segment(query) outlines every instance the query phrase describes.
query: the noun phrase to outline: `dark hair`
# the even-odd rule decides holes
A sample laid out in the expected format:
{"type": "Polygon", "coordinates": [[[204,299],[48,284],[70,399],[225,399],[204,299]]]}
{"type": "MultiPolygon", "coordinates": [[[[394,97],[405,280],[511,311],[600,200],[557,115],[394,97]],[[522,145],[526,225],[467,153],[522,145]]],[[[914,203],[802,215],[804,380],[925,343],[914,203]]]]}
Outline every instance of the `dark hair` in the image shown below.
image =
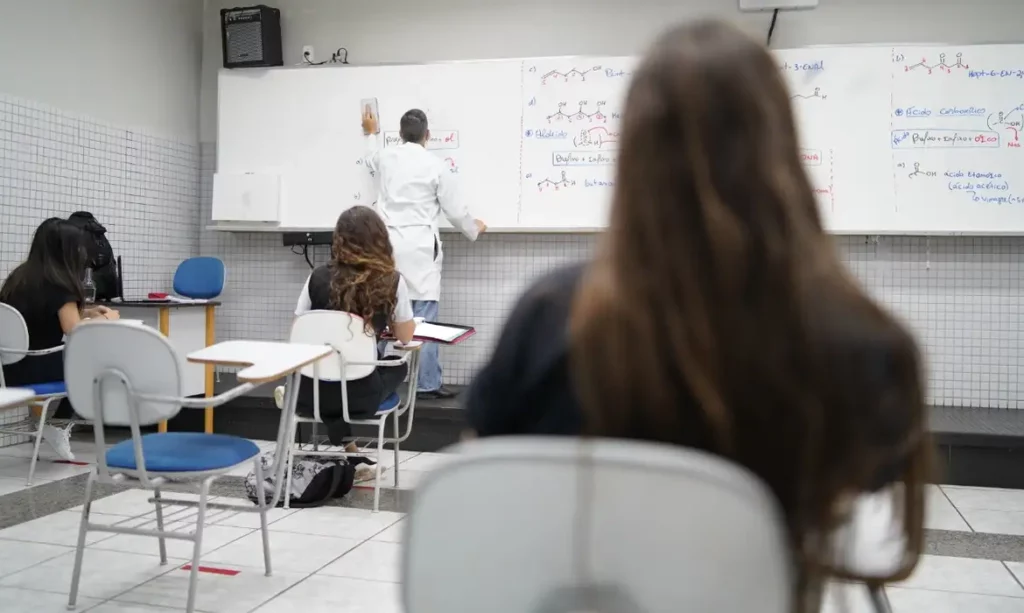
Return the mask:
{"type": "Polygon", "coordinates": [[[0,289],[0,301],[7,302],[16,295],[22,295],[26,292],[37,292],[42,290],[44,284],[54,285],[73,295],[79,307],[83,306],[85,297],[82,278],[87,266],[87,256],[82,231],[70,222],[59,218],[49,218],[40,224],[33,237],[27,260],[18,266],[10,273],[0,289]]]}
{"type": "Polygon", "coordinates": [[[333,235],[330,266],[332,270],[330,297],[332,308],[363,317],[367,332],[372,332],[372,322],[376,314],[385,313],[390,325],[397,301],[398,274],[387,229],[379,215],[373,209],[363,206],[355,206],[345,211],[339,216],[333,235]]]}
{"type": "Polygon", "coordinates": [[[797,136],[787,88],[773,58],[765,48],[729,24],[701,20],[663,34],[634,73],[625,106],[610,226],[574,300],[570,329],[573,382],[584,408],[587,433],[686,444],[701,441],[708,450],[746,466],[772,488],[785,514],[792,553],[799,572],[797,611],[813,611],[826,577],[858,578],[836,564],[833,533],[850,518],[846,497],[902,481],[902,527],[906,541],[903,564],[891,579],[909,576],[923,546],[923,488],[929,451],[919,359],[913,337],[868,297],[849,276],[822,225],[813,191],[799,158],[797,136]],[[704,426],[699,433],[685,426],[695,410],[704,426]]]}
{"type": "Polygon", "coordinates": [[[428,122],[427,117],[424,112],[418,109],[411,109],[404,114],[400,121],[400,135],[404,142],[421,144],[425,142],[429,135],[428,122]]]}

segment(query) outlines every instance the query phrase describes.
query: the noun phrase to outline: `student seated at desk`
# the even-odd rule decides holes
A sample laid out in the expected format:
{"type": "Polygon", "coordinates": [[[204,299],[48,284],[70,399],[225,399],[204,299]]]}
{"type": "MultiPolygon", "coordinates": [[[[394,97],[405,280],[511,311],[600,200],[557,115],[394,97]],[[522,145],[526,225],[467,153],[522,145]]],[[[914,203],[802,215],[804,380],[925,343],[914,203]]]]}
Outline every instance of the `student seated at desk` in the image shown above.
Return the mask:
{"type": "MultiPolygon", "coordinates": [[[[387,230],[379,215],[369,207],[357,206],[343,212],[337,222],[333,236],[330,262],[315,269],[308,279],[299,297],[295,312],[296,316],[312,310],[339,310],[361,317],[366,323],[368,333],[374,334],[378,340],[388,327],[397,340],[404,343],[412,342],[415,325],[412,308],[405,281],[397,271],[387,230]]],[[[395,392],[407,375],[407,366],[378,367],[369,376],[346,383],[350,418],[371,418],[385,399],[395,392]]],[[[329,438],[334,445],[342,445],[345,438],[351,437],[351,426],[343,420],[340,383],[334,381],[321,381],[319,387],[320,414],[327,427],[329,438]]],[[[300,387],[297,408],[300,415],[313,416],[313,380],[303,376],[300,387]]],[[[280,406],[283,388],[279,388],[274,392],[280,406]]]]}
{"type": "Polygon", "coordinates": [[[931,444],[925,428],[924,386],[917,346],[908,331],[864,292],[847,272],[823,226],[815,195],[800,160],[796,127],[785,82],[771,53],[730,24],[696,21],[666,33],[637,68],[626,97],[610,223],[592,262],[556,272],[534,284],[514,308],[493,354],[466,394],[468,422],[479,436],[519,434],[584,435],[646,440],[705,450],[745,466],[771,488],[782,508],[798,577],[793,594],[799,613],[816,611],[828,578],[860,578],[856,569],[843,568],[832,534],[851,519],[851,501],[864,493],[885,490],[900,498],[892,539],[903,547],[899,567],[885,581],[906,578],[917,564],[923,544],[923,507],[931,444]]]}
{"type": "MultiPolygon", "coordinates": [[[[29,350],[41,350],[61,345],[65,335],[81,322],[92,318],[118,320],[118,312],[102,306],[86,308],[83,281],[87,259],[82,231],[68,221],[58,218],[51,218],[44,221],[35,232],[27,259],[10,273],[0,288],[0,301],[17,309],[24,319],[29,334],[29,350]]],[[[63,351],[46,355],[25,357],[21,361],[3,366],[5,384],[12,387],[64,381],[63,351]]],[[[62,459],[73,459],[70,447],[69,430],[47,425],[43,431],[43,437],[62,459]]],[[[73,417],[72,408],[65,398],[52,417],[65,418],[73,417]]]]}

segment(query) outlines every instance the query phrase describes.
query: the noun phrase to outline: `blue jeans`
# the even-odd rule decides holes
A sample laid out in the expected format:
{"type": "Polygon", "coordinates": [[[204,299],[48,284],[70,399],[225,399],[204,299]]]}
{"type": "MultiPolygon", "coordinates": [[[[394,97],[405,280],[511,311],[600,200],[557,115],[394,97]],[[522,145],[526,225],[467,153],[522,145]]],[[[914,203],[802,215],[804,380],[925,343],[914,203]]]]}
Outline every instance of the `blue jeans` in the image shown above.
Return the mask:
{"type": "MultiPolygon", "coordinates": [[[[419,375],[417,387],[418,392],[428,392],[440,390],[442,383],[442,370],[439,362],[438,343],[425,343],[420,351],[419,362],[419,375]]],[[[439,301],[429,301],[411,300],[414,316],[423,318],[427,321],[436,321],[438,314],[439,301]]]]}

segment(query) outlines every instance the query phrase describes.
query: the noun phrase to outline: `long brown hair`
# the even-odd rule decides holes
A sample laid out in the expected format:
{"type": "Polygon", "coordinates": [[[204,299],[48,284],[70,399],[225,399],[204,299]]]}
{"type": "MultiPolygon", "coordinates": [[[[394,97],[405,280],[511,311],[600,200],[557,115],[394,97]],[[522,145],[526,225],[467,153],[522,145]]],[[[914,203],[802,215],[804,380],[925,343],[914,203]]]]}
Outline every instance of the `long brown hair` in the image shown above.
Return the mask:
{"type": "Polygon", "coordinates": [[[379,215],[372,209],[362,206],[355,206],[343,212],[339,217],[333,234],[330,265],[332,272],[330,295],[332,308],[358,315],[364,319],[367,331],[371,331],[374,316],[381,313],[387,314],[389,325],[396,305],[398,276],[387,229],[379,215]]]}
{"type": "Polygon", "coordinates": [[[784,80],[768,50],[733,27],[719,22],[698,22],[673,29],[661,37],[634,73],[625,108],[610,226],[574,300],[571,327],[573,376],[590,434],[629,437],[703,447],[748,467],[770,486],[782,506],[800,579],[798,611],[816,611],[825,577],[857,577],[837,563],[833,533],[849,518],[848,497],[902,481],[900,505],[906,541],[904,563],[891,579],[909,576],[923,545],[923,483],[929,463],[919,359],[913,338],[869,298],[848,275],[822,225],[813,191],[799,159],[795,124],[784,80]]]}

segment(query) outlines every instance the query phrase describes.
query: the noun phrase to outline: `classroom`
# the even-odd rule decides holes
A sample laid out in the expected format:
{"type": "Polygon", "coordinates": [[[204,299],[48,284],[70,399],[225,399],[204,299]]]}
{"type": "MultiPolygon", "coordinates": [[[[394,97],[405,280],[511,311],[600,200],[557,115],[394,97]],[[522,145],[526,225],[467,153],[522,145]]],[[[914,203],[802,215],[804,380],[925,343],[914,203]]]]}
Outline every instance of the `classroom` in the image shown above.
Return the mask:
{"type": "Polygon", "coordinates": [[[272,0],[253,6],[220,0],[0,0],[0,451],[0,611],[235,612],[704,611],[942,613],[956,611],[1024,613],[1024,178],[1020,134],[1024,124],[1024,2],[1017,0],[427,0],[272,0]],[[64,248],[72,235],[87,277],[59,299],[14,290],[55,283],[35,250],[64,248]],[[430,219],[418,222],[405,178],[429,173],[430,219]],[[862,371],[843,360],[819,333],[863,353],[888,344],[862,371]],[[635,303],[602,302],[599,273],[616,274],[635,303]],[[665,396],[702,416],[699,425],[655,413],[665,396]],[[17,378],[44,358],[61,370],[52,385],[17,378]],[[821,474],[874,472],[852,495],[821,474]],[[801,515],[785,496],[799,489],[804,497],[833,497],[801,515]],[[766,277],[736,290],[725,262],[766,277]],[[846,420],[841,407],[863,403],[878,374],[894,379],[846,420]],[[777,393],[778,404],[747,415],[733,405],[777,393]],[[59,340],[43,344],[35,331],[44,311],[59,340]],[[733,43],[754,58],[745,63],[710,50],[733,43]],[[737,448],[696,435],[704,427],[736,437],[737,448]],[[778,158],[789,155],[800,170],[791,182],[778,158]],[[646,194],[677,195],[677,212],[646,194]],[[795,545],[830,542],[802,559],[795,545]],[[643,140],[643,111],[659,129],[643,140]],[[361,377],[377,382],[366,405],[361,377]],[[873,436],[900,451],[891,461],[873,436]]]}

